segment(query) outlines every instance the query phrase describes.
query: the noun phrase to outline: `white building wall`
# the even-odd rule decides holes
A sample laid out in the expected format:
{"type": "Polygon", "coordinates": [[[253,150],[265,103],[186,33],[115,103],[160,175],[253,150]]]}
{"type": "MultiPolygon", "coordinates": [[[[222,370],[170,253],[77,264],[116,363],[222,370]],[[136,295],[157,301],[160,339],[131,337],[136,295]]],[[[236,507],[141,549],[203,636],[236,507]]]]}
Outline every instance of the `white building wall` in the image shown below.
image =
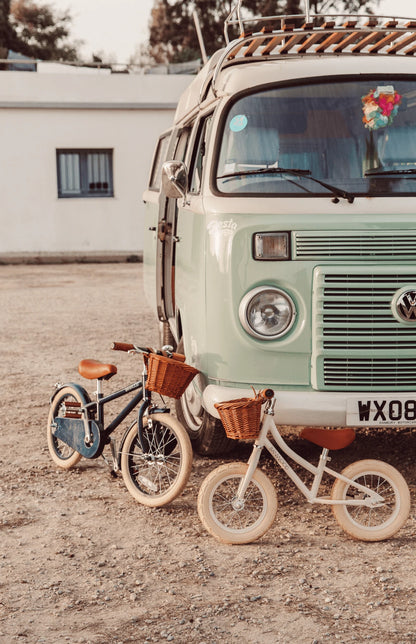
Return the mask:
{"type": "Polygon", "coordinates": [[[0,123],[3,169],[0,175],[1,210],[0,257],[10,254],[61,254],[118,253],[137,254],[143,247],[142,226],[144,210],[142,194],[147,184],[153,152],[159,135],[172,124],[175,107],[181,93],[193,78],[188,76],[170,76],[45,74],[22,72],[0,72],[0,123]],[[114,197],[58,198],[56,151],[60,148],[113,148],[113,167],[114,197]]]}

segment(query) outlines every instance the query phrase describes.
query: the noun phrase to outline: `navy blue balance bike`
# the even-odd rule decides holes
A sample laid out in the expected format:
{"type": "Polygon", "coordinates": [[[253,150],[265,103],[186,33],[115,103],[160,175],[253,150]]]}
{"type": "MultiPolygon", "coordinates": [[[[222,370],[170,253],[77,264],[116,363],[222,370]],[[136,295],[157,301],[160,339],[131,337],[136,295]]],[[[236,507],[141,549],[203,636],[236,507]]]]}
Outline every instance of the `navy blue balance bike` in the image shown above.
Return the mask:
{"type": "Polygon", "coordinates": [[[112,468],[114,474],[120,471],[128,490],[136,500],[147,506],[160,507],[170,502],[182,493],[188,481],[192,465],[192,447],[187,432],[166,406],[156,406],[152,401],[152,391],[157,391],[163,396],[179,397],[198,370],[184,363],[184,356],[173,353],[172,347],[167,346],[158,352],[131,344],[116,342],[111,346],[115,350],[144,355],[144,365],[141,379],[109,395],[103,396],[103,381],[108,380],[117,373],[117,366],[94,360],[81,360],[78,366],[79,374],[89,380],[96,380],[95,401],[91,399],[85,388],[76,383],[58,384],[51,398],[47,429],[47,438],[49,450],[54,463],[64,470],[68,470],[75,466],[82,458],[95,459],[101,456],[112,468]],[[130,396],[129,402],[106,427],[104,411],[106,404],[124,396],[130,396]],[[133,421],[124,432],[120,441],[116,441],[111,435],[136,408],[139,409],[133,421]],[[107,444],[111,449],[111,462],[104,456],[103,451],[107,444]],[[169,378],[174,384],[169,384],[169,378]]]}

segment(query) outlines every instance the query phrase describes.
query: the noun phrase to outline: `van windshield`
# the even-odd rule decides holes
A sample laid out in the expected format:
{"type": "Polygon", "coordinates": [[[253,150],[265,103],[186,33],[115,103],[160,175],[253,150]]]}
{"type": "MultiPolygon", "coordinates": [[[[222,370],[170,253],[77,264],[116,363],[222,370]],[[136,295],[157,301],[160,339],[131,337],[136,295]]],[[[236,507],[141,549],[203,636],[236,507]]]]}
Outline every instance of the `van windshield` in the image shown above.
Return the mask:
{"type": "Polygon", "coordinates": [[[375,196],[406,195],[416,194],[416,80],[378,76],[374,78],[338,82],[306,84],[288,87],[280,87],[247,95],[234,102],[225,119],[216,175],[216,188],[223,193],[238,195],[320,196],[338,194],[375,196]]]}

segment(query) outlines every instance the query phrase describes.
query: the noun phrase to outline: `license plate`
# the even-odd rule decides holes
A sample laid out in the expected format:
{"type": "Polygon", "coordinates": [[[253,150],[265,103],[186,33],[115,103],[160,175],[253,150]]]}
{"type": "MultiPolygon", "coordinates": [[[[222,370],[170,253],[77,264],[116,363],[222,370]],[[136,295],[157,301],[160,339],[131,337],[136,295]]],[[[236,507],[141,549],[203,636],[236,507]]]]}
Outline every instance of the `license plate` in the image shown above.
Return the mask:
{"type": "Polygon", "coordinates": [[[399,397],[373,398],[367,397],[347,399],[347,426],[405,426],[416,425],[416,398],[399,397]]]}

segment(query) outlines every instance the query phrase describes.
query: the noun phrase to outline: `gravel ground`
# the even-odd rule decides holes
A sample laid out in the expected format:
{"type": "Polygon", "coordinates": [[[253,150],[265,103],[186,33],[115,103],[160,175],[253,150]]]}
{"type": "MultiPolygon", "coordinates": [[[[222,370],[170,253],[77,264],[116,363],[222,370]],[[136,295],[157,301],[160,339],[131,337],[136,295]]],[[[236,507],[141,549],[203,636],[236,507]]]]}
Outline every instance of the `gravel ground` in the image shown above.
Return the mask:
{"type": "MultiPolygon", "coordinates": [[[[0,444],[1,545],[0,556],[0,642],[93,643],[165,642],[292,644],[371,642],[385,644],[416,642],[415,538],[415,510],[397,537],[382,543],[369,544],[351,540],[340,530],[329,508],[310,507],[267,457],[261,465],[275,483],[280,503],[275,524],[260,541],[243,547],[219,544],[204,531],[196,511],[196,495],[204,477],[222,462],[248,459],[249,446],[241,443],[225,458],[195,458],[189,486],[171,505],[154,510],[140,505],[128,494],[121,477],[113,479],[104,460],[82,461],[71,472],[57,469],[49,456],[45,434],[49,398],[57,381],[80,381],[77,371],[78,360],[88,357],[116,363],[120,373],[105,387],[105,392],[134,380],[142,360],[109,350],[112,340],[158,345],[157,326],[141,292],[141,264],[103,264],[95,265],[0,266],[2,392],[0,444]]],[[[359,458],[379,458],[391,462],[406,476],[414,499],[416,482],[415,451],[416,429],[360,431],[351,447],[333,454],[332,465],[336,470],[359,458]]],[[[299,439],[296,431],[286,431],[288,442],[304,456],[316,461],[319,449],[299,439]]]]}

